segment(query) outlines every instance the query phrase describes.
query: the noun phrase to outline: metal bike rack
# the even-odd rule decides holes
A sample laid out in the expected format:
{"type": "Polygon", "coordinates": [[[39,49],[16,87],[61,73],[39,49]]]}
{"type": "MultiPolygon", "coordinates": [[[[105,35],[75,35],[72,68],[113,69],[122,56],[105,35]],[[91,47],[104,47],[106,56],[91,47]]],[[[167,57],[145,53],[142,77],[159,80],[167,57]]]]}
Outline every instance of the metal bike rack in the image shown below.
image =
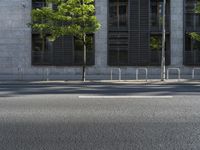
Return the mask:
{"type": "Polygon", "coordinates": [[[192,79],[196,78],[195,77],[195,71],[200,70],[200,68],[193,68],[192,73],[192,79]]]}
{"type": "Polygon", "coordinates": [[[113,80],[113,72],[114,70],[118,70],[119,77],[118,77],[120,82],[121,78],[121,69],[119,68],[112,68],[111,71],[111,80],[113,80]]]}
{"type": "Polygon", "coordinates": [[[140,70],[144,70],[145,72],[146,82],[148,79],[148,69],[146,68],[137,68],[136,71],[136,80],[140,79],[139,78],[139,72],[140,70]]]}
{"type": "Polygon", "coordinates": [[[167,71],[167,79],[169,79],[169,74],[170,70],[176,70],[178,73],[178,79],[179,81],[181,77],[181,73],[180,68],[168,68],[167,71]]]}
{"type": "Polygon", "coordinates": [[[46,68],[46,81],[49,81],[49,75],[50,73],[49,68],[46,68]]]}
{"type": "Polygon", "coordinates": [[[23,80],[23,68],[20,66],[19,65],[17,69],[18,71],[18,76],[19,74],[18,78],[19,80],[23,80]]]}

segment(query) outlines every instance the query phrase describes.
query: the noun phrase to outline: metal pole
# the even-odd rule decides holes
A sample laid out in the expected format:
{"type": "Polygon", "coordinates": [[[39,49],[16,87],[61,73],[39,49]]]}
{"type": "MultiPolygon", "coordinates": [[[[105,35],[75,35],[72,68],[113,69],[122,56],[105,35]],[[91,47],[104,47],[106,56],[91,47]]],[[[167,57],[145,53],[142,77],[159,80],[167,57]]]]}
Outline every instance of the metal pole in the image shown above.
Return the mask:
{"type": "Polygon", "coordinates": [[[113,75],[112,77],[113,71],[111,68],[111,80],[113,80],[113,75]]]}
{"type": "Polygon", "coordinates": [[[119,67],[119,81],[121,81],[121,69],[119,67]]]}
{"type": "Polygon", "coordinates": [[[83,65],[83,74],[82,79],[85,83],[86,79],[86,54],[87,56],[86,51],[86,35],[84,32],[83,38],[84,52],[84,57],[83,55],[84,59],[83,62],[84,60],[83,65]]]}
{"type": "Polygon", "coordinates": [[[163,0],[163,13],[162,24],[163,22],[162,31],[162,53],[161,68],[161,81],[164,81],[165,79],[165,74],[166,70],[165,65],[165,48],[166,34],[165,24],[166,12],[165,13],[166,7],[166,0],[163,0]]]}

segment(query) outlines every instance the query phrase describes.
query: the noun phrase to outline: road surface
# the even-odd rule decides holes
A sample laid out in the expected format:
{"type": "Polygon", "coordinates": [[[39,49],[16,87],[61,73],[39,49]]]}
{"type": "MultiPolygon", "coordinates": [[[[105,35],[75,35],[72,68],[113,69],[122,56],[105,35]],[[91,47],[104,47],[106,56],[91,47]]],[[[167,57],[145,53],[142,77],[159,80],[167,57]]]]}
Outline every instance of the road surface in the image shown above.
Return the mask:
{"type": "Polygon", "coordinates": [[[0,87],[0,150],[200,150],[200,86],[196,85],[91,85],[87,85],[41,84],[2,84],[0,87]]]}

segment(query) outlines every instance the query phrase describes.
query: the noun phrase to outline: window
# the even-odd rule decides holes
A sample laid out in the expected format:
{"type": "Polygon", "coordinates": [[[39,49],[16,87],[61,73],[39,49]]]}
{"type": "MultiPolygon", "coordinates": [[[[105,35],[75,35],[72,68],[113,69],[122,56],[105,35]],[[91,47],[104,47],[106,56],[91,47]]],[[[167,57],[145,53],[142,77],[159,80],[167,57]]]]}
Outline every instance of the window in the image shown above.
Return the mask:
{"type": "Polygon", "coordinates": [[[128,32],[126,31],[122,32],[115,31],[117,32],[111,31],[113,32],[109,32],[108,51],[108,64],[112,66],[124,66],[128,65],[128,32]]]}
{"type": "Polygon", "coordinates": [[[120,28],[121,27],[127,27],[128,25],[128,0],[109,0],[109,26],[112,27],[120,28]]]}
{"type": "MultiPolygon", "coordinates": [[[[76,66],[80,65],[80,67],[83,63],[83,45],[82,41],[76,38],[69,36],[62,37],[53,42],[49,42],[48,38],[42,39],[41,39],[39,34],[33,34],[32,37],[32,64],[35,65],[40,65],[61,66],[76,66]]],[[[94,65],[95,61],[94,57],[95,53],[94,49],[94,35],[90,35],[88,36],[87,37],[87,65],[94,65]]]]}
{"type": "MultiPolygon", "coordinates": [[[[150,58],[151,56],[150,60],[150,64],[153,65],[159,65],[161,64],[162,48],[162,35],[158,34],[153,34],[155,35],[151,35],[150,40],[150,49],[151,53],[150,58]]],[[[169,65],[170,61],[170,53],[169,48],[170,50],[169,36],[167,35],[166,37],[165,50],[166,64],[169,65]]]]}
{"type": "Polygon", "coordinates": [[[200,42],[193,39],[192,39],[190,35],[186,34],[185,39],[185,59],[184,61],[185,65],[200,65],[200,42]]]}
{"type": "MultiPolygon", "coordinates": [[[[82,65],[84,61],[83,60],[84,50],[83,45],[83,41],[77,38],[74,38],[74,47],[75,45],[74,52],[74,63],[77,65],[82,65]]],[[[91,35],[87,35],[86,38],[86,46],[87,50],[86,57],[87,55],[86,61],[87,65],[91,65],[94,64],[94,45],[95,47],[94,42],[94,36],[92,33],[91,35]]]]}
{"type": "Polygon", "coordinates": [[[191,36],[188,34],[192,32],[200,33],[200,14],[195,13],[195,9],[197,5],[200,1],[200,0],[185,0],[185,42],[184,59],[184,64],[187,65],[200,65],[200,42],[193,39],[192,40],[191,36]]]}
{"type": "Polygon", "coordinates": [[[39,34],[33,34],[32,37],[32,64],[37,65],[50,65],[52,62],[52,42],[49,41],[48,38],[46,38],[42,39],[39,34]]]}
{"type": "MultiPolygon", "coordinates": [[[[150,41],[150,64],[153,65],[159,65],[161,64],[162,46],[162,31],[163,19],[162,21],[163,15],[163,0],[151,0],[150,9],[151,7],[151,19],[150,26],[151,24],[150,41]]],[[[166,64],[169,65],[170,63],[170,44],[169,40],[170,34],[169,30],[170,16],[170,0],[167,0],[166,3],[166,37],[165,50],[166,64]]]]}
{"type": "MultiPolygon", "coordinates": [[[[151,7],[151,29],[154,30],[158,30],[156,31],[162,30],[162,23],[163,7],[163,0],[151,0],[151,5],[150,3],[151,7]]],[[[167,0],[166,7],[166,27],[168,31],[169,28],[170,8],[169,0],[167,0]]]]}
{"type": "Polygon", "coordinates": [[[108,42],[108,64],[112,66],[124,66],[128,65],[128,0],[109,0],[109,18],[108,22],[109,22],[108,42]]]}
{"type": "Polygon", "coordinates": [[[185,11],[186,19],[186,27],[187,31],[199,31],[200,29],[200,14],[195,13],[195,9],[197,5],[198,2],[200,2],[199,0],[186,0],[185,7],[186,13],[185,11]]]}
{"type": "Polygon", "coordinates": [[[185,40],[186,42],[186,51],[200,51],[200,41],[199,41],[192,39],[190,35],[186,34],[185,40]]]}
{"type": "Polygon", "coordinates": [[[32,3],[32,8],[34,9],[38,8],[42,8],[42,7],[46,6],[45,1],[46,0],[33,0],[32,3]]]}

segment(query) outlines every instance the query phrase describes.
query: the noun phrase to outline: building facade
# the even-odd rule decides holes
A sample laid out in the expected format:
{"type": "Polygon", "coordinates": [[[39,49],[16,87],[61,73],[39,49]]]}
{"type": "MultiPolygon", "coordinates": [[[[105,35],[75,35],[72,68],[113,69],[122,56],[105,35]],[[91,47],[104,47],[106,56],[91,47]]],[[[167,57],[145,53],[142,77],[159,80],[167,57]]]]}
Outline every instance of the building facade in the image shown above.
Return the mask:
{"type": "MultiPolygon", "coordinates": [[[[110,79],[111,69],[115,75],[119,72],[116,68],[121,68],[122,74],[122,79],[135,79],[136,69],[143,67],[148,68],[149,78],[160,78],[161,49],[162,29],[162,12],[163,0],[95,0],[96,11],[96,15],[102,26],[100,30],[94,35],[89,35],[87,41],[87,79],[110,79]]],[[[81,43],[78,39],[70,36],[63,37],[52,43],[45,39],[45,51],[41,51],[42,43],[39,34],[31,30],[27,25],[32,20],[30,15],[32,8],[42,7],[45,4],[40,0],[0,0],[0,18],[1,22],[0,27],[0,80],[14,80],[18,79],[31,80],[41,80],[47,77],[51,79],[63,79],[67,80],[74,79],[80,79],[82,71],[81,65],[83,61],[82,52],[83,54],[81,43]]],[[[193,13],[198,0],[167,0],[166,19],[166,62],[167,68],[180,68],[182,78],[191,78],[192,68],[200,66],[200,43],[192,39],[188,33],[200,31],[200,15],[193,13]]],[[[175,77],[177,73],[172,71],[172,77],[175,77]]],[[[142,76],[145,73],[141,72],[142,76]]]]}

